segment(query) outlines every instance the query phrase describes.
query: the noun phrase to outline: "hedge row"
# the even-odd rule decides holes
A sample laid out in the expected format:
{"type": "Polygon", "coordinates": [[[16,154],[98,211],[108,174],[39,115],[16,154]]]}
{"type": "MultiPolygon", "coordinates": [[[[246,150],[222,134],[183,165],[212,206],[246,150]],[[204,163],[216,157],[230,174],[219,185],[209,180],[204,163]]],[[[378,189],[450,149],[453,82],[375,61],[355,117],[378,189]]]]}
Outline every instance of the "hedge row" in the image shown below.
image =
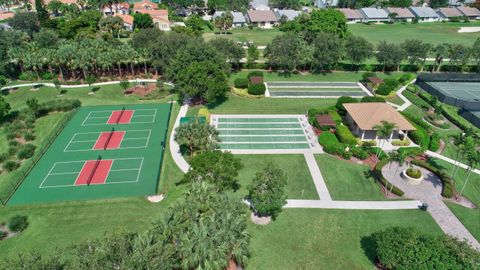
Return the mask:
{"type": "Polygon", "coordinates": [[[385,165],[389,163],[389,159],[385,159],[378,162],[373,171],[373,173],[376,178],[386,189],[391,190],[392,193],[397,195],[401,197],[402,196],[404,195],[404,192],[396,186],[389,182],[384,177],[382,173],[382,169],[385,165]]]}
{"type": "Polygon", "coordinates": [[[454,194],[454,185],[452,180],[448,175],[448,174],[428,163],[424,161],[416,160],[412,160],[411,163],[417,165],[426,169],[432,172],[438,176],[442,182],[443,183],[441,196],[448,198],[452,198],[454,194]]]}
{"type": "Polygon", "coordinates": [[[338,125],[337,123],[336,130],[336,134],[338,138],[342,143],[350,145],[354,145],[356,144],[356,140],[355,136],[351,133],[348,127],[344,125],[338,125]]]}

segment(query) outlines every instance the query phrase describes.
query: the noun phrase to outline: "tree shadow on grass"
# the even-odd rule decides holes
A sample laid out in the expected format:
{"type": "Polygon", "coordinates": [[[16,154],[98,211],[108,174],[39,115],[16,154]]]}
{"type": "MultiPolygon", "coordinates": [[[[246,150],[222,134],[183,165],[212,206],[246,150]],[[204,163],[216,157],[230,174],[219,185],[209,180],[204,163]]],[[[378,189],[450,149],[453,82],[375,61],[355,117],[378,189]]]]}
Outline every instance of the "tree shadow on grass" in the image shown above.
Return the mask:
{"type": "Polygon", "coordinates": [[[376,259],[375,242],[372,236],[370,235],[371,236],[366,236],[361,238],[360,243],[364,253],[372,263],[372,264],[376,264],[377,263],[376,259]]]}
{"type": "Polygon", "coordinates": [[[208,103],[204,105],[209,109],[209,110],[214,109],[222,104],[228,100],[228,97],[226,96],[222,96],[224,97],[220,97],[215,100],[215,102],[208,103]]]}

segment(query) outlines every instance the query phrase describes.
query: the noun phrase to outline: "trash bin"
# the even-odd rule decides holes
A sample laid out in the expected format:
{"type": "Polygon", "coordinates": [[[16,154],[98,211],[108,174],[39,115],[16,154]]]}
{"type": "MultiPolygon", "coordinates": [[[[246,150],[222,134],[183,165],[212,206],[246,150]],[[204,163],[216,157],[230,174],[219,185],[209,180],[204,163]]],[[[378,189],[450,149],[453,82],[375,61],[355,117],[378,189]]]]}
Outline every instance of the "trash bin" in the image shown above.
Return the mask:
{"type": "Polygon", "coordinates": [[[420,207],[421,210],[426,211],[428,208],[428,204],[426,203],[422,203],[422,205],[420,207]]]}

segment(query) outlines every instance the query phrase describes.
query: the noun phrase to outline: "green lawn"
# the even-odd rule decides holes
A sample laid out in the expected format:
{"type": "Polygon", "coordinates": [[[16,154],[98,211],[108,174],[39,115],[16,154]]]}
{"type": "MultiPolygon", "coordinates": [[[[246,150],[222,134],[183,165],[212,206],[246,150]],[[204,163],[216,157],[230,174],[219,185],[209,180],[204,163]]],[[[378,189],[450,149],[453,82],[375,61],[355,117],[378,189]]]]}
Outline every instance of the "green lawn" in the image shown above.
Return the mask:
{"type": "Polygon", "coordinates": [[[375,269],[371,249],[372,243],[369,237],[372,233],[390,226],[413,226],[423,232],[438,235],[443,233],[428,213],[417,210],[370,211],[360,210],[334,210],[312,209],[285,209],[274,222],[266,226],[261,226],[250,224],[250,230],[252,235],[251,246],[252,258],[247,265],[247,269],[344,269],[354,270],[375,269]]]}
{"type": "Polygon", "coordinates": [[[374,178],[366,176],[370,168],[366,165],[360,165],[351,163],[331,156],[326,154],[321,154],[315,156],[329,191],[333,200],[389,200],[383,196],[379,185],[374,178]]]}
{"type": "Polygon", "coordinates": [[[480,26],[480,22],[473,22],[469,23],[424,23],[414,24],[410,23],[404,24],[399,23],[393,24],[373,24],[369,25],[363,24],[356,24],[348,25],[349,31],[354,35],[363,37],[373,43],[377,43],[384,40],[391,42],[400,43],[407,39],[418,39],[433,44],[448,43],[461,44],[469,46],[473,45],[476,39],[480,37],[480,32],[474,33],[458,33],[457,31],[462,27],[480,26]]]}
{"type": "MultiPolygon", "coordinates": [[[[318,109],[330,107],[336,104],[336,99],[295,99],[293,102],[292,99],[285,99],[267,98],[253,99],[236,96],[232,94],[228,94],[228,100],[209,109],[210,112],[216,114],[306,114],[308,109],[313,108],[318,108],[318,109]]],[[[196,106],[189,109],[188,115],[193,115],[197,114],[198,110],[205,106],[196,106]]]]}
{"type": "MultiPolygon", "coordinates": [[[[470,178],[465,188],[463,195],[475,204],[477,205],[477,209],[471,209],[467,208],[451,203],[446,203],[449,207],[476,239],[480,241],[480,207],[480,184],[480,175],[472,173],[470,178]]],[[[458,172],[454,178],[455,187],[458,193],[462,188],[463,184],[464,184],[468,174],[466,170],[460,168],[458,172]]],[[[437,167],[441,168],[450,175],[453,169],[453,165],[444,161],[438,159],[434,159],[434,163],[437,167]]]]}
{"type": "MultiPolygon", "coordinates": [[[[130,231],[141,231],[147,228],[153,220],[160,217],[163,210],[169,205],[180,197],[185,189],[185,186],[178,186],[174,184],[183,175],[172,159],[170,151],[166,151],[160,178],[159,193],[166,193],[166,199],[158,204],[152,204],[140,197],[136,197],[121,199],[74,202],[24,206],[0,207],[0,221],[5,221],[10,217],[17,214],[28,215],[29,219],[29,228],[19,236],[0,242],[0,252],[2,258],[13,255],[20,251],[29,249],[45,254],[54,253],[56,247],[60,248],[75,244],[82,241],[99,237],[105,232],[118,228],[123,228],[130,231]]],[[[170,131],[179,110],[179,105],[174,105],[170,121],[170,131]]]]}
{"type": "Polygon", "coordinates": [[[247,42],[252,41],[258,46],[266,46],[276,36],[282,34],[278,29],[261,29],[257,28],[253,29],[243,28],[235,28],[230,30],[228,35],[221,34],[215,33],[211,31],[205,32],[202,37],[207,41],[211,40],[215,38],[225,38],[230,39],[236,41],[247,42]]]}
{"type": "MultiPolygon", "coordinates": [[[[88,95],[92,88],[91,87],[68,89],[66,94],[60,98],[67,99],[79,99],[82,103],[82,105],[109,105],[122,104],[162,102],[169,99],[168,97],[163,100],[142,100],[136,95],[125,96],[123,93],[123,89],[118,85],[106,85],[108,86],[103,86],[93,95],[88,95]]],[[[30,98],[36,98],[40,102],[42,102],[54,99],[59,99],[58,95],[59,91],[55,88],[51,87],[43,87],[36,91],[30,91],[31,87],[23,87],[16,91],[5,96],[6,101],[11,105],[12,109],[18,109],[26,106],[25,101],[30,98]]]]}
{"type": "Polygon", "coordinates": [[[319,199],[312,179],[303,155],[236,155],[241,159],[244,166],[239,177],[241,187],[238,192],[242,197],[248,194],[247,187],[250,184],[256,173],[263,169],[270,162],[280,167],[287,174],[287,182],[286,193],[288,199],[319,199]]]}

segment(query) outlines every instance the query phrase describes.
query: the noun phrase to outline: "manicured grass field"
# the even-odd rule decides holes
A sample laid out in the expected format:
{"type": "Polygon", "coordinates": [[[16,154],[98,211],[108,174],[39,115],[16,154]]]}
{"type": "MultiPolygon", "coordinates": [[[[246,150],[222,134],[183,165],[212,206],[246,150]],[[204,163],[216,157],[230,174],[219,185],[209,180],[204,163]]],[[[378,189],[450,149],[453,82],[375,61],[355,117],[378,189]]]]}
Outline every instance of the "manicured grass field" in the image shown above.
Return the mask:
{"type": "MultiPolygon", "coordinates": [[[[463,196],[467,197],[472,202],[477,205],[477,209],[471,209],[467,208],[451,203],[446,203],[449,207],[476,239],[480,241],[480,194],[480,175],[472,173],[464,191],[463,196]]],[[[457,192],[460,192],[465,181],[468,173],[465,169],[460,168],[455,177],[454,178],[454,182],[457,192]]],[[[434,164],[438,167],[441,168],[450,175],[454,165],[438,159],[433,159],[435,160],[434,164]]]]}
{"type": "Polygon", "coordinates": [[[423,232],[438,235],[443,233],[428,213],[415,210],[374,211],[356,210],[289,209],[285,209],[274,222],[266,226],[261,226],[250,224],[250,230],[252,235],[251,246],[252,257],[246,269],[342,269],[357,270],[375,269],[373,256],[371,251],[372,243],[368,237],[374,232],[384,229],[390,226],[413,226],[423,232]]]}
{"type": "MultiPolygon", "coordinates": [[[[308,109],[313,108],[326,108],[335,105],[337,99],[311,99],[307,98],[303,99],[297,99],[293,102],[289,99],[279,99],[269,98],[253,99],[236,96],[232,94],[228,94],[228,101],[219,104],[209,109],[210,112],[216,114],[306,114],[308,109]]],[[[188,116],[196,115],[199,109],[205,106],[196,106],[189,109],[188,116]]]]}
{"type": "Polygon", "coordinates": [[[360,165],[351,163],[331,156],[326,154],[321,154],[315,156],[329,191],[333,200],[389,200],[382,195],[380,187],[373,177],[368,177],[369,167],[366,165],[360,165]]]}
{"type": "Polygon", "coordinates": [[[217,38],[225,38],[230,39],[235,41],[246,42],[252,41],[258,46],[266,46],[276,36],[283,33],[277,29],[261,29],[255,28],[257,29],[239,28],[235,28],[230,30],[229,29],[229,34],[225,35],[224,34],[220,35],[211,31],[203,33],[203,38],[207,41],[217,38]]]}
{"type": "Polygon", "coordinates": [[[13,93],[7,94],[5,97],[6,101],[11,105],[12,109],[19,109],[26,106],[25,101],[31,98],[35,98],[40,102],[61,98],[66,99],[79,99],[82,103],[83,106],[90,105],[110,105],[121,104],[144,103],[154,103],[163,102],[170,99],[168,98],[161,100],[140,100],[139,96],[133,95],[125,96],[123,93],[123,89],[118,85],[107,85],[105,86],[101,86],[99,90],[92,95],[88,95],[91,91],[92,87],[69,89],[67,91],[62,97],[58,97],[60,91],[52,87],[42,87],[37,91],[30,91],[31,87],[26,87],[20,88],[13,93]]]}
{"type": "Polygon", "coordinates": [[[247,187],[250,184],[256,173],[260,171],[270,162],[281,168],[286,174],[288,179],[287,180],[286,194],[288,199],[319,199],[312,179],[303,155],[237,155],[242,161],[244,165],[244,169],[241,170],[239,178],[241,187],[238,192],[242,197],[248,194],[247,187]]]}
{"type": "Polygon", "coordinates": [[[476,39],[480,37],[480,32],[472,33],[458,33],[459,27],[469,27],[480,26],[480,22],[472,22],[470,23],[424,23],[414,24],[410,23],[404,24],[399,23],[393,24],[373,24],[369,25],[363,24],[356,24],[348,25],[348,30],[354,35],[361,36],[375,44],[381,41],[386,40],[390,42],[400,43],[408,39],[418,39],[428,43],[437,44],[443,43],[462,44],[468,46],[472,46],[476,39]]]}

